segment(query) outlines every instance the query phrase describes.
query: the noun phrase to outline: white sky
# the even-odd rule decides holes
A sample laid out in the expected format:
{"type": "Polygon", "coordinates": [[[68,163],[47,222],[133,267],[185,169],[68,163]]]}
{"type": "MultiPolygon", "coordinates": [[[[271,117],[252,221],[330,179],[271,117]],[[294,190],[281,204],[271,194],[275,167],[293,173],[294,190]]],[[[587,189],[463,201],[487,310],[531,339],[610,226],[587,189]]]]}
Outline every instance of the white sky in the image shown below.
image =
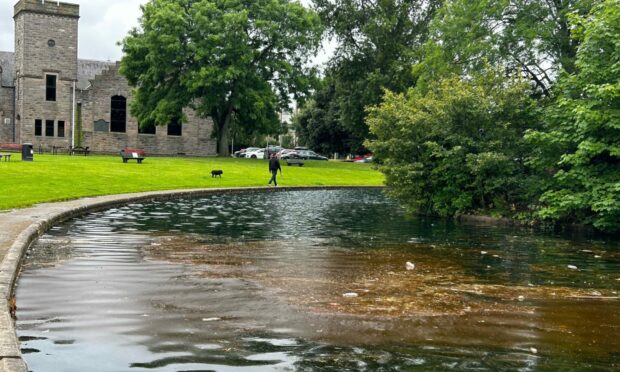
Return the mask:
{"type": "MultiPolygon", "coordinates": [[[[80,5],[78,56],[81,59],[107,60],[114,61],[120,60],[122,55],[121,47],[115,44],[122,40],[130,29],[138,25],[138,19],[141,14],[139,7],[148,0],[66,0],[61,2],[75,3],[80,5]]],[[[0,0],[0,51],[14,51],[14,34],[13,7],[17,0],[0,0]]],[[[316,59],[316,63],[323,63],[328,59],[327,53],[322,52],[316,59]]],[[[302,0],[302,3],[309,3],[309,0],[302,0]]],[[[328,47],[331,51],[334,47],[328,47]]],[[[55,1],[45,0],[52,3],[55,1]]]]}

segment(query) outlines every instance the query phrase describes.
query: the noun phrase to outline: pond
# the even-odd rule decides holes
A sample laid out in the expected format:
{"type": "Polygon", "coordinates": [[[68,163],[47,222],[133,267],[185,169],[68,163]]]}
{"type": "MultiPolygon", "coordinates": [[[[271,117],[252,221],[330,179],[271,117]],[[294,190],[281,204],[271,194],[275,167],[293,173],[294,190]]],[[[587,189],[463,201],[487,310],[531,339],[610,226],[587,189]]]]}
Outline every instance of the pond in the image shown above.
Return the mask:
{"type": "Polygon", "coordinates": [[[535,233],[526,229],[456,224],[447,221],[407,218],[402,210],[378,190],[334,190],[216,195],[203,198],[136,204],[87,215],[52,228],[30,249],[17,285],[17,330],[26,362],[32,371],[196,371],[295,370],[306,371],[450,369],[459,370],[620,369],[620,299],[620,243],[612,238],[535,233]]]}

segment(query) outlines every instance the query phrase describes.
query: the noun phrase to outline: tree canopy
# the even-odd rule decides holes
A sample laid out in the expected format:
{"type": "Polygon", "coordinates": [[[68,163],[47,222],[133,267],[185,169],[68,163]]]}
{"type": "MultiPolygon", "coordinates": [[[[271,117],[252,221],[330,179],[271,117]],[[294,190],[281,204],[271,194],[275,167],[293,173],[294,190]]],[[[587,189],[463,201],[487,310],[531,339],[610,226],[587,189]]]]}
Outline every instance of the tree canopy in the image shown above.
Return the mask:
{"type": "Polygon", "coordinates": [[[425,60],[414,68],[422,79],[405,94],[386,93],[382,103],[371,108],[368,123],[376,139],[367,142],[379,161],[379,169],[385,172],[390,191],[410,209],[418,213],[448,216],[458,213],[491,213],[510,217],[589,224],[603,231],[620,231],[620,8],[617,0],[560,2],[519,1],[469,2],[456,0],[446,2],[433,26],[433,38],[425,47],[425,60]],[[566,26],[548,16],[563,6],[566,26]],[[550,11],[540,13],[531,11],[543,6],[550,11]],[[568,30],[568,35],[557,31],[568,30]]]}
{"type": "MultiPolygon", "coordinates": [[[[324,85],[324,89],[333,89],[333,92],[321,92],[322,95],[331,94],[338,111],[337,119],[339,128],[345,128],[347,135],[346,150],[356,152],[364,150],[363,141],[369,134],[365,119],[365,107],[380,103],[385,88],[397,92],[402,92],[415,83],[410,68],[421,58],[418,49],[426,40],[429,23],[440,2],[424,0],[313,0],[315,8],[325,24],[330,34],[337,42],[338,46],[326,72],[330,83],[324,85]]],[[[318,126],[326,127],[330,123],[315,121],[318,126]]],[[[333,147],[332,151],[341,151],[333,147]]]]}
{"type": "Polygon", "coordinates": [[[559,83],[557,100],[547,110],[547,123],[545,130],[528,132],[528,139],[540,150],[530,158],[532,163],[544,169],[553,169],[555,181],[548,185],[541,197],[541,208],[537,214],[542,218],[584,223],[590,223],[602,230],[620,231],[620,8],[617,0],[607,0],[595,6],[588,16],[573,15],[572,22],[580,43],[575,64],[576,73],[564,75],[559,83]]]}
{"type": "Polygon", "coordinates": [[[132,30],[122,43],[124,54],[121,64],[121,71],[135,89],[130,108],[141,124],[152,123],[164,125],[176,119],[183,119],[182,108],[191,107],[202,117],[212,117],[218,142],[218,155],[228,156],[228,135],[233,121],[238,125],[264,131],[277,131],[279,126],[277,112],[288,107],[290,96],[302,101],[311,86],[314,72],[306,63],[320,44],[322,29],[321,21],[315,13],[296,2],[288,0],[152,0],[143,6],[140,27],[132,30]]]}
{"type": "Polygon", "coordinates": [[[569,23],[570,14],[587,14],[595,0],[564,0],[558,1],[536,0],[451,0],[444,3],[432,23],[429,40],[425,46],[425,61],[416,67],[416,74],[421,76],[424,81],[440,78],[446,73],[455,73],[466,74],[481,70],[485,64],[500,65],[512,73],[518,72],[529,78],[540,92],[548,96],[551,89],[561,70],[573,73],[578,40],[571,36],[572,29],[569,23]]]}

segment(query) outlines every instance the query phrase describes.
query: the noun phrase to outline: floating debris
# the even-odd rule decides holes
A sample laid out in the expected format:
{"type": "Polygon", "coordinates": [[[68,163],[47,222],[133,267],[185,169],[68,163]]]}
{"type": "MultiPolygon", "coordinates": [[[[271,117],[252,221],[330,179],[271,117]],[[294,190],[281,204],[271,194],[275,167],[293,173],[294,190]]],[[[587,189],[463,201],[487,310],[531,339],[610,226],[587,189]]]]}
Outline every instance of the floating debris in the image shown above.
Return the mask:
{"type": "Polygon", "coordinates": [[[489,252],[485,251],[481,251],[480,253],[481,255],[485,255],[489,252]]]}
{"type": "Polygon", "coordinates": [[[409,262],[406,262],[406,269],[409,270],[414,270],[415,268],[415,264],[411,262],[407,261],[409,262]]]}
{"type": "Polygon", "coordinates": [[[532,347],[530,347],[530,352],[534,354],[537,354],[538,350],[536,348],[532,347]]]}
{"type": "Polygon", "coordinates": [[[210,318],[203,318],[202,321],[207,322],[218,321],[222,319],[218,317],[212,317],[210,318]]]}
{"type": "Polygon", "coordinates": [[[354,292],[348,292],[343,294],[343,297],[351,298],[358,297],[358,294],[354,292]]]}
{"type": "Polygon", "coordinates": [[[567,265],[568,268],[574,270],[578,270],[578,267],[573,265],[567,265]]]}
{"type": "Polygon", "coordinates": [[[521,296],[518,296],[518,300],[520,301],[524,301],[525,297],[523,295],[519,295],[521,296]]]}

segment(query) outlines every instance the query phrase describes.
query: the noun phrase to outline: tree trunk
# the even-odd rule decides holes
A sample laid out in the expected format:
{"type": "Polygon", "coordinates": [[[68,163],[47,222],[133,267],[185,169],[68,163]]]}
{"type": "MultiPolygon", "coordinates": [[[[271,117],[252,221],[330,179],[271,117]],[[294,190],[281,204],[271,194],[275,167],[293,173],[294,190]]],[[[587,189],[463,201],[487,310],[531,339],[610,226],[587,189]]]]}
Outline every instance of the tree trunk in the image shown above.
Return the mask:
{"type": "Polygon", "coordinates": [[[224,117],[216,124],[218,125],[217,151],[218,156],[223,157],[229,157],[230,155],[229,139],[230,125],[232,118],[232,107],[224,112],[224,117]]]}

